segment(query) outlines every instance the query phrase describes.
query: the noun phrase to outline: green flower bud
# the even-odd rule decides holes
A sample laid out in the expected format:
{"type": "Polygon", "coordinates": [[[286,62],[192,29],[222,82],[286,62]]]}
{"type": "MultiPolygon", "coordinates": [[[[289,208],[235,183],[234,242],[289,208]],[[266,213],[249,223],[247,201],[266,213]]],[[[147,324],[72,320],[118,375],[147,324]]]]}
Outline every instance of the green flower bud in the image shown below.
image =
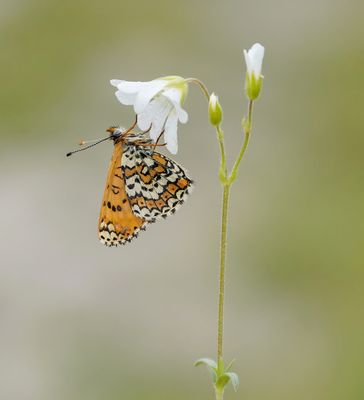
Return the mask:
{"type": "Polygon", "coordinates": [[[210,121],[213,126],[217,126],[221,124],[223,112],[217,96],[213,93],[212,93],[210,97],[208,109],[210,121]]]}
{"type": "Polygon", "coordinates": [[[250,75],[247,72],[246,77],[246,82],[245,87],[247,96],[250,100],[254,100],[258,97],[261,90],[262,85],[263,81],[263,77],[261,75],[257,80],[254,73],[250,75]]]}

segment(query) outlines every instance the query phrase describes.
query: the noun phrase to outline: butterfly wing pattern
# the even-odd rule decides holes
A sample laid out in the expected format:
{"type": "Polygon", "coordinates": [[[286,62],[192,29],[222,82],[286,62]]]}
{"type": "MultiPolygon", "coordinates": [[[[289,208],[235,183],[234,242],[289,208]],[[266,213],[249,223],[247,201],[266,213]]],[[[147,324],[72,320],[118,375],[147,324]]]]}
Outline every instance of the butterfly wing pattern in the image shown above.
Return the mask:
{"type": "Polygon", "coordinates": [[[145,229],[146,221],[133,213],[125,190],[125,186],[123,174],[121,166],[122,148],[122,143],[116,143],[110,164],[103,197],[99,220],[99,238],[102,243],[108,246],[114,246],[120,244],[124,244],[136,236],[141,229],[145,229]]]}
{"type": "Polygon", "coordinates": [[[120,142],[115,144],[114,152],[109,169],[99,221],[99,238],[102,243],[108,246],[115,246],[129,242],[138,235],[139,230],[145,230],[146,225],[173,214],[186,199],[192,188],[192,180],[188,178],[184,169],[174,161],[146,146],[124,143],[124,147],[120,142]]]}
{"type": "Polygon", "coordinates": [[[134,214],[150,223],[155,221],[160,218],[165,218],[175,212],[180,205],[185,201],[192,187],[192,182],[187,176],[183,168],[176,163],[165,156],[150,149],[140,146],[129,146],[124,153],[122,157],[122,167],[125,179],[125,186],[134,214]]]}

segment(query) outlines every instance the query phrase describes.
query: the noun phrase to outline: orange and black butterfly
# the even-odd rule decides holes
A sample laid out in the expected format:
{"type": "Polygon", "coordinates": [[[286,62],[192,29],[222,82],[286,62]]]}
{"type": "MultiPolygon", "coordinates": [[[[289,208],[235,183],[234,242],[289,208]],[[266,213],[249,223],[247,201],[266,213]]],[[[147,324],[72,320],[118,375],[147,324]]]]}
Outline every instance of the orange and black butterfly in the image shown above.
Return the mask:
{"type": "MultiPolygon", "coordinates": [[[[107,139],[114,140],[114,149],[109,168],[101,208],[98,226],[98,235],[101,242],[107,246],[114,246],[126,244],[136,237],[140,230],[145,230],[148,223],[152,223],[161,218],[165,218],[175,212],[180,205],[185,201],[192,188],[192,181],[187,175],[183,167],[167,157],[155,151],[156,144],[152,140],[145,137],[145,132],[136,133],[131,129],[125,130],[118,127],[111,127],[107,129],[109,137],[101,140],[87,148],[107,139]]],[[[75,153],[71,152],[67,156],[75,153]]]]}

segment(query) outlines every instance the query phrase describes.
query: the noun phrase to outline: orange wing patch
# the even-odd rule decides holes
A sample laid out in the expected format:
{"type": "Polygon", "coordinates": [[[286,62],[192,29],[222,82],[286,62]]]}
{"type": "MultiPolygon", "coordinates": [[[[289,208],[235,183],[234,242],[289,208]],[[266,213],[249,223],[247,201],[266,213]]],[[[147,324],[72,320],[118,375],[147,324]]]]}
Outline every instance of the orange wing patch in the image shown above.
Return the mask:
{"type": "Polygon", "coordinates": [[[134,214],[129,201],[125,188],[124,173],[121,167],[122,145],[120,142],[115,144],[114,150],[110,164],[103,197],[98,226],[100,242],[108,246],[115,246],[129,242],[138,235],[138,232],[145,227],[146,223],[144,219],[134,214]]]}

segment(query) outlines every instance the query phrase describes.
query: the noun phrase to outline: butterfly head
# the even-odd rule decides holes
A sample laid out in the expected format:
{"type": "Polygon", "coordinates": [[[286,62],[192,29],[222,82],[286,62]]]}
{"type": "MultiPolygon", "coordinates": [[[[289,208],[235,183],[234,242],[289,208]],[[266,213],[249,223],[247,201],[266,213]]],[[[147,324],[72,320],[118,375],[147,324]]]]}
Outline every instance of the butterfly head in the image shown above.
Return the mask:
{"type": "Polygon", "coordinates": [[[123,139],[124,136],[129,133],[125,128],[118,126],[112,126],[105,130],[109,133],[109,138],[111,139],[116,143],[123,139]]]}
{"type": "Polygon", "coordinates": [[[145,132],[135,132],[132,127],[128,129],[121,127],[112,126],[106,130],[109,134],[109,139],[113,140],[115,144],[121,141],[122,143],[129,144],[141,144],[139,143],[147,144],[151,144],[153,140],[145,138],[145,132]]]}
{"type": "Polygon", "coordinates": [[[118,126],[112,126],[105,130],[110,134],[106,138],[95,140],[90,141],[86,141],[82,140],[79,144],[82,146],[88,144],[87,146],[77,150],[67,153],[66,156],[68,157],[75,153],[88,149],[100,143],[111,139],[116,144],[121,142],[127,144],[131,144],[135,145],[140,143],[150,145],[153,141],[149,139],[146,139],[144,135],[148,131],[142,132],[138,132],[132,131],[136,124],[136,121],[130,128],[126,129],[122,127],[118,126]]]}

